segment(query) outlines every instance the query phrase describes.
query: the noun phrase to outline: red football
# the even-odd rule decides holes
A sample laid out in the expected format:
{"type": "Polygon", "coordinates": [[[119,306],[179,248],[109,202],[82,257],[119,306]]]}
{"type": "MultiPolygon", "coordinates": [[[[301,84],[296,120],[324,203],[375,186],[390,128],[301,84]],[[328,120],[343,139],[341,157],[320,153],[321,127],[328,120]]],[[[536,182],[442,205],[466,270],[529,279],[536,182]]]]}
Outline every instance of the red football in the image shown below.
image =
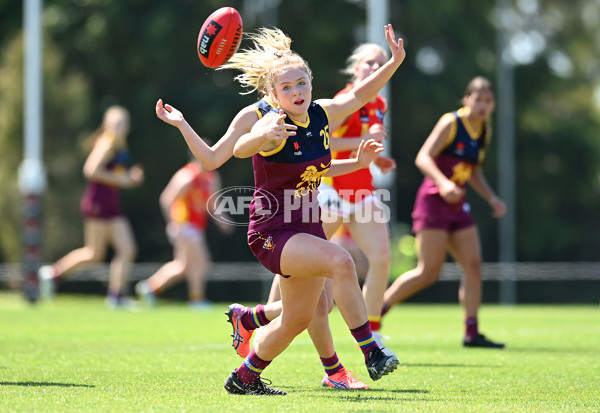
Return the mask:
{"type": "Polygon", "coordinates": [[[210,68],[215,68],[227,62],[237,50],[239,46],[243,31],[243,26],[241,17],[238,11],[231,7],[223,7],[212,13],[206,20],[202,26],[199,33],[197,45],[198,54],[202,64],[210,68]]]}

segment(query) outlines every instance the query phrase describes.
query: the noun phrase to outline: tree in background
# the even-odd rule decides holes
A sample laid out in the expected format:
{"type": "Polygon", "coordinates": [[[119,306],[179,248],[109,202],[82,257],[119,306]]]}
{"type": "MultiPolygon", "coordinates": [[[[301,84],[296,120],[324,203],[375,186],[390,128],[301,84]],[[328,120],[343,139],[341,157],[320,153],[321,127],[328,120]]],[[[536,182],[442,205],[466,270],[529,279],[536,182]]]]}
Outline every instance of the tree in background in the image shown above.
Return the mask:
{"type": "MultiPolygon", "coordinates": [[[[391,21],[405,39],[407,59],[391,83],[392,103],[393,155],[397,162],[397,220],[408,224],[415,193],[422,177],[413,163],[416,153],[440,114],[455,108],[466,81],[479,73],[494,81],[497,76],[496,25],[508,21],[513,35],[512,47],[515,51],[516,115],[518,259],[524,261],[597,260],[597,234],[600,230],[600,139],[600,86],[598,79],[600,52],[596,39],[600,36],[600,4],[584,0],[513,1],[508,20],[501,20],[492,1],[439,0],[434,3],[415,0],[390,1],[391,21]]],[[[223,2],[216,0],[167,2],[87,0],[46,0],[44,14],[46,56],[57,55],[52,73],[45,69],[45,157],[49,170],[44,231],[46,238],[45,259],[52,260],[80,243],[79,220],[73,220],[84,183],[81,170],[85,152],[80,145],[109,105],[118,103],[132,110],[131,155],[147,165],[145,186],[125,194],[124,204],[140,243],[139,261],[167,260],[171,250],[164,237],[158,197],[172,173],[186,161],[186,145],[154,116],[155,100],[176,101],[192,125],[213,139],[219,139],[233,113],[253,100],[239,100],[239,88],[231,83],[234,74],[203,68],[196,54],[196,40],[201,23],[223,2]],[[67,78],[80,86],[66,88],[67,78]]],[[[345,78],[339,74],[345,58],[356,44],[365,40],[365,0],[281,0],[275,14],[277,25],[294,39],[292,47],[308,59],[315,74],[314,97],[330,96],[344,86],[345,78]]],[[[0,169],[1,200],[0,261],[18,261],[20,200],[16,185],[16,170],[22,155],[22,55],[19,37],[22,1],[6,0],[0,6],[0,46],[2,58],[0,76],[0,148],[3,158],[0,169]]],[[[227,241],[207,233],[215,261],[252,259],[241,230],[227,241]]],[[[224,186],[252,185],[251,162],[233,159],[220,169],[224,186]]],[[[496,222],[475,217],[481,224],[485,260],[496,260],[496,222]]],[[[485,169],[492,185],[497,180],[497,152],[493,150],[485,169]]],[[[245,32],[269,22],[246,19],[245,32]]],[[[245,17],[244,5],[255,2],[232,1],[245,17]]],[[[475,214],[488,214],[486,206],[474,205],[475,214]]]]}
{"type": "MultiPolygon", "coordinates": [[[[73,239],[65,234],[81,231],[78,221],[71,218],[78,213],[79,193],[83,190],[81,172],[85,154],[81,149],[82,138],[89,115],[89,99],[87,82],[81,74],[65,71],[61,54],[51,41],[47,40],[45,45],[43,74],[44,84],[44,156],[49,180],[52,184],[52,190],[47,192],[44,198],[44,245],[49,254],[57,254],[73,245],[73,239]]],[[[2,189],[0,200],[1,225],[0,238],[0,261],[19,262],[21,258],[21,196],[17,183],[17,170],[22,159],[23,137],[23,42],[20,34],[4,47],[0,62],[0,151],[3,155],[0,165],[0,185],[2,189]]]]}
{"type": "MultiPolygon", "coordinates": [[[[517,215],[517,259],[523,261],[546,261],[597,260],[595,236],[600,230],[600,218],[597,213],[600,197],[600,140],[596,138],[600,123],[600,86],[597,81],[600,64],[600,48],[595,40],[600,34],[597,22],[600,15],[600,5],[596,2],[578,1],[567,3],[559,1],[512,1],[508,14],[502,15],[495,8],[495,2],[464,2],[451,0],[437,2],[433,10],[428,2],[410,1],[393,2],[393,20],[407,38],[407,60],[394,82],[392,107],[395,129],[394,157],[398,160],[398,220],[408,221],[417,185],[420,181],[413,163],[418,148],[437,119],[435,114],[454,109],[462,90],[461,84],[474,75],[481,74],[493,80],[497,78],[498,57],[496,47],[498,26],[503,25],[512,33],[509,50],[515,73],[515,95],[517,215]]],[[[487,238],[484,242],[484,259],[494,261],[497,256],[497,225],[493,220],[476,218],[487,238]]],[[[498,178],[497,151],[493,150],[485,168],[492,184],[498,178]]],[[[487,205],[474,205],[475,215],[489,214],[487,205]]],[[[483,202],[475,197],[469,200],[475,204],[483,202]]],[[[496,134],[491,145],[498,143],[496,134]]]]}

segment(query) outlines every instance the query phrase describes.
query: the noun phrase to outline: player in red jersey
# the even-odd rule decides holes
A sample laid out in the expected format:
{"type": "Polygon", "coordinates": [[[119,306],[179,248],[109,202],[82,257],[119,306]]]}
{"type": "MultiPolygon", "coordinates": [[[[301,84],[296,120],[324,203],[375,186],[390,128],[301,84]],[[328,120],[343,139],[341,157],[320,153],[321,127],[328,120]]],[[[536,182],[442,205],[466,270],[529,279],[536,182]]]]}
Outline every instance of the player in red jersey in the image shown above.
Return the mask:
{"type": "MultiPolygon", "coordinates": [[[[165,264],[155,273],[146,280],[138,282],[135,289],[138,295],[147,306],[154,306],[157,297],[176,282],[185,277],[187,278],[190,309],[200,310],[208,308],[211,303],[205,299],[206,274],[210,263],[210,253],[205,238],[205,232],[208,222],[209,209],[213,204],[207,200],[220,189],[220,179],[217,172],[204,169],[199,161],[194,159],[175,173],[161,194],[160,199],[160,204],[167,223],[167,234],[173,244],[174,252],[173,260],[165,264]]],[[[224,224],[221,220],[215,219],[215,223],[224,234],[230,234],[233,230],[233,226],[224,224]]],[[[216,214],[214,210],[209,215],[216,214]]]]}
{"type": "MultiPolygon", "coordinates": [[[[255,47],[235,54],[223,68],[241,69],[242,73],[236,79],[253,90],[264,90],[266,96],[257,107],[253,105],[240,111],[230,126],[231,134],[242,133],[235,141],[234,154],[238,157],[253,157],[257,190],[251,208],[251,222],[248,237],[251,249],[265,267],[288,276],[281,283],[283,312],[280,317],[270,323],[240,367],[231,373],[224,386],[228,392],[238,394],[286,394],[263,384],[259,375],[313,319],[326,277],[333,278],[334,293],[342,315],[363,352],[370,376],[375,380],[396,369],[398,359],[384,355],[372,336],[365,307],[351,257],[340,247],[326,240],[321,225],[316,195],[321,176],[347,173],[368,165],[382,147],[372,140],[360,145],[356,159],[330,163],[328,121],[344,118],[361,107],[377,93],[391,77],[405,57],[402,40],[395,41],[392,26],[386,26],[386,37],[393,57],[372,76],[357,85],[351,93],[331,100],[311,101],[311,72],[304,60],[289,48],[291,40],[278,30],[263,29],[252,37],[255,47]],[[283,214],[275,214],[269,219],[263,219],[258,198],[269,194],[284,201],[283,214]]],[[[167,116],[159,101],[156,112],[179,127],[191,148],[205,155],[201,143],[179,115],[167,116]]]]}
{"type": "Polygon", "coordinates": [[[465,325],[464,347],[504,348],[504,344],[491,341],[479,333],[477,316],[481,301],[481,256],[479,235],[465,196],[467,182],[490,206],[494,217],[499,218],[504,215],[506,208],[504,203],[489,186],[481,168],[491,136],[489,120],[495,105],[493,89],[489,81],[482,77],[476,77],[468,85],[463,98],[464,107],[455,112],[445,114],[440,119],[418,153],[415,163],[425,176],[416,197],[413,213],[413,231],[416,235],[418,246],[418,263],[416,268],[401,275],[387,290],[384,297],[384,313],[395,304],[408,298],[437,280],[446,257],[446,251],[450,252],[463,269],[464,275],[459,292],[459,299],[464,309],[465,325]]]}
{"type": "MultiPolygon", "coordinates": [[[[369,268],[363,286],[363,295],[367,306],[372,332],[380,346],[384,348],[382,337],[379,331],[383,295],[388,284],[391,256],[387,219],[378,219],[378,217],[387,217],[386,207],[376,195],[370,168],[364,168],[352,173],[325,179],[321,187],[320,205],[324,213],[324,228],[327,235],[332,234],[343,224],[365,255],[369,263],[369,268]]],[[[342,125],[335,129],[333,136],[341,138],[332,140],[338,148],[332,155],[336,159],[350,159],[355,156],[357,139],[373,138],[380,139],[385,138],[386,134],[383,124],[383,118],[388,108],[386,100],[378,95],[343,121],[342,125]]],[[[353,82],[338,94],[348,93],[354,84],[363,80],[381,67],[387,59],[387,52],[375,44],[363,44],[354,50],[348,61],[348,66],[344,72],[353,76],[353,82]]],[[[392,158],[380,156],[374,162],[385,174],[396,167],[392,158]]],[[[389,349],[385,348],[386,353],[393,354],[389,349]]]]}
{"type": "Polygon", "coordinates": [[[129,112],[121,106],[112,106],[105,112],[103,122],[96,135],[94,146],[85,163],[83,171],[88,183],[81,201],[81,211],[84,218],[84,230],[85,246],[69,253],[51,266],[42,266],[39,271],[40,290],[42,298],[51,299],[58,281],[84,266],[103,261],[108,244],[112,245],[115,252],[110,268],[107,304],[111,307],[131,307],[131,302],[127,296],[127,281],[131,266],[136,254],[136,243],[131,227],[121,208],[120,197],[120,189],[139,186],[143,181],[144,176],[143,169],[137,164],[128,169],[129,155],[126,143],[126,138],[130,128],[129,112]]]}

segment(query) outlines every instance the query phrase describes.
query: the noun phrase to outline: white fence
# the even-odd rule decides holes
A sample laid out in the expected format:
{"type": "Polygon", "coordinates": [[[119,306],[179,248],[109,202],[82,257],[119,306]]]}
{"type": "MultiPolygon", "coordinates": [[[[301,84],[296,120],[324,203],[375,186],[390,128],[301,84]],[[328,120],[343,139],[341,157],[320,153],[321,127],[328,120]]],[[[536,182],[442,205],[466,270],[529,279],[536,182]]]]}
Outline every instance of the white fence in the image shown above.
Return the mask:
{"type": "MultiPolygon", "coordinates": [[[[518,262],[514,263],[483,263],[483,279],[493,281],[509,279],[517,281],[551,281],[600,280],[600,262],[518,262]]],[[[271,280],[273,275],[257,262],[219,262],[211,264],[208,280],[271,280]]],[[[75,281],[93,280],[98,281],[108,281],[109,264],[98,264],[74,274],[68,279],[75,281]]],[[[155,272],[163,263],[151,263],[137,263],[133,266],[130,279],[134,281],[146,278],[155,272]]],[[[17,263],[0,264],[0,282],[18,281],[22,276],[21,265],[17,263]]],[[[455,263],[445,263],[440,280],[452,281],[460,279],[462,272],[459,266],[455,263]]]]}

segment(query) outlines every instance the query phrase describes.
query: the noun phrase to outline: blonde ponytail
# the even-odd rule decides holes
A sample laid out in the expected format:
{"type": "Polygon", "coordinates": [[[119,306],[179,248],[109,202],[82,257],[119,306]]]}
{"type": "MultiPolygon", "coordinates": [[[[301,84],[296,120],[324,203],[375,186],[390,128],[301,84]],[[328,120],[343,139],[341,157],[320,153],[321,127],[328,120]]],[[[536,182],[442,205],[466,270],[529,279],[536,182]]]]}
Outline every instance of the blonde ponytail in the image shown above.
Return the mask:
{"type": "Polygon", "coordinates": [[[280,29],[275,29],[260,28],[258,32],[247,35],[247,38],[253,42],[253,47],[236,52],[227,63],[217,68],[217,70],[232,69],[237,69],[243,72],[234,78],[247,90],[241,94],[249,94],[257,90],[262,94],[267,94],[275,88],[275,80],[280,68],[291,65],[299,65],[312,81],[312,73],[307,63],[298,54],[291,50],[291,39],[284,34],[280,29]]]}

